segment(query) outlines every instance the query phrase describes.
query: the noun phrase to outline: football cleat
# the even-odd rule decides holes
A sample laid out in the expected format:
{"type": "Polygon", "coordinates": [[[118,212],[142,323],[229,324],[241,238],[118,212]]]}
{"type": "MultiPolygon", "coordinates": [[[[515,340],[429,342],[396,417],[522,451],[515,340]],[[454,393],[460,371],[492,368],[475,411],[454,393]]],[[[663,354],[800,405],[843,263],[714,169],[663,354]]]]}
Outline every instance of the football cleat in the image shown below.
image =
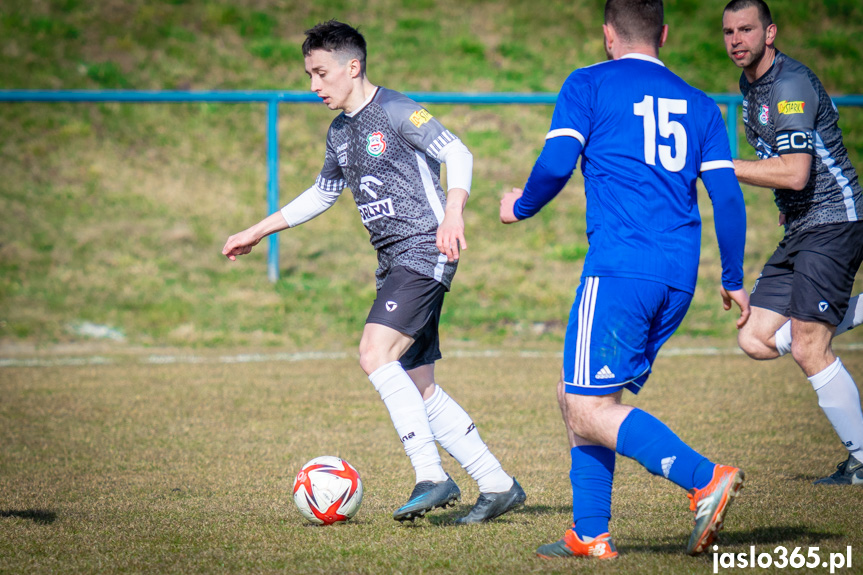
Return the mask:
{"type": "Polygon", "coordinates": [[[447,479],[441,482],[423,481],[416,484],[407,503],[393,513],[393,518],[398,521],[412,521],[435,508],[444,508],[453,504],[460,499],[460,489],[447,473],[447,479]]]}
{"type": "Polygon", "coordinates": [[[456,524],[465,525],[486,522],[506,513],[511,510],[523,505],[526,499],[526,495],[523,489],[513,477],[513,485],[508,491],[500,493],[481,493],[474,506],[467,515],[456,520],[456,524]]]}
{"type": "Polygon", "coordinates": [[[859,484],[863,485],[863,463],[850,454],[847,459],[837,465],[837,470],[832,474],[826,477],[816,480],[813,484],[820,485],[855,485],[859,484]]]}
{"type": "Polygon", "coordinates": [[[547,559],[561,557],[582,557],[600,559],[612,559],[617,557],[618,553],[612,541],[609,533],[602,533],[589,542],[582,541],[573,529],[568,529],[563,539],[539,547],[536,551],[537,555],[547,559]]]}
{"type": "Polygon", "coordinates": [[[690,556],[702,553],[714,540],[718,532],[722,527],[725,514],[729,506],[742,487],[745,475],[742,470],[731,466],[715,465],[712,481],[702,489],[691,489],[687,496],[690,500],[690,510],[695,512],[695,525],[687,546],[687,552],[690,556]]]}

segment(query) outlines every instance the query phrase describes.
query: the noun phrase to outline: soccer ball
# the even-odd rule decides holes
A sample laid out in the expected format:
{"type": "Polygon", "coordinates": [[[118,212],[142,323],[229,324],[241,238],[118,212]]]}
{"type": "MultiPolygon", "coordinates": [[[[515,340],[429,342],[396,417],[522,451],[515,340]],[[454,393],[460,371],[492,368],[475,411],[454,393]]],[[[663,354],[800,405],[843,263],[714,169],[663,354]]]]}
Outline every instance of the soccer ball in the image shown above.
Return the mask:
{"type": "Polygon", "coordinates": [[[363,487],[358,471],[346,461],[334,456],[319,456],[305,464],[295,478],[293,489],[294,502],[302,515],[312,523],[323,525],[345,522],[356,514],[360,507],[363,495],[363,487]]]}

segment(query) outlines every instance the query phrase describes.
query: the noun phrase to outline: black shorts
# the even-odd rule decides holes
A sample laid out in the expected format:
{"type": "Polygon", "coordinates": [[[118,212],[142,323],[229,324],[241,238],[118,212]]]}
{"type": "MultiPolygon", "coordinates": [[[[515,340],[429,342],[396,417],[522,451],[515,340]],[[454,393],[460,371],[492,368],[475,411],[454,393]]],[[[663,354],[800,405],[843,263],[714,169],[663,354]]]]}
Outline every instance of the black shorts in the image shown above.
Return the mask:
{"type": "Polygon", "coordinates": [[[771,310],[784,316],[806,321],[816,321],[836,326],[840,323],[846,311],[853,287],[855,276],[863,260],[863,222],[851,222],[817,226],[785,237],[766,264],[752,291],[750,305],[771,310]]]}
{"type": "Polygon", "coordinates": [[[374,323],[384,325],[407,335],[415,340],[411,347],[399,358],[403,368],[408,370],[433,363],[441,358],[438,328],[446,287],[441,283],[404,266],[397,266],[390,271],[380,289],[369,313],[366,323],[374,323]]]}

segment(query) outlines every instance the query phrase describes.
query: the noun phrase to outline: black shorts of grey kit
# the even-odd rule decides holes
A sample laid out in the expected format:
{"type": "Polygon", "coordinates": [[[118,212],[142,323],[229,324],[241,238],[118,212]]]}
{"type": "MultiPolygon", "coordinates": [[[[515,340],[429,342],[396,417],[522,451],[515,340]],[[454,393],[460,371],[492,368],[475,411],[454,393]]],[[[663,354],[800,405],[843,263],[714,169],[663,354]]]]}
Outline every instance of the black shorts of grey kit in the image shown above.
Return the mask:
{"type": "Polygon", "coordinates": [[[389,273],[380,289],[369,313],[366,323],[374,323],[387,326],[414,339],[414,343],[402,356],[399,360],[404,370],[408,370],[434,363],[441,358],[438,327],[446,288],[442,283],[404,266],[396,266],[389,273]]]}
{"type": "Polygon", "coordinates": [[[800,320],[826,323],[834,326],[840,323],[846,311],[853,287],[855,276],[863,260],[863,221],[822,225],[802,230],[784,238],[766,264],[753,289],[750,301],[750,305],[771,310],[785,316],[800,320]]]}

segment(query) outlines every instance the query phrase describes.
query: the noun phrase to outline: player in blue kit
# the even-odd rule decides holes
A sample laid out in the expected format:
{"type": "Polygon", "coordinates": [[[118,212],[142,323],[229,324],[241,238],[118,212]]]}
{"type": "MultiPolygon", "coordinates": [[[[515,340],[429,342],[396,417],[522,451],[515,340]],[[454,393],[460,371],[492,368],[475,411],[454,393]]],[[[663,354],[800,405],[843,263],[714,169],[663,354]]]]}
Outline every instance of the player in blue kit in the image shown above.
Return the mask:
{"type": "Polygon", "coordinates": [[[481,438],[469,414],[435,382],[434,365],[440,356],[438,327],[443,301],[456,271],[460,248],[466,248],[462,213],[469,194],[472,176],[472,156],[464,144],[431,114],[401,93],[371,84],[366,75],[366,42],[360,32],[346,24],[329,20],[307,31],[303,52],[312,90],[333,110],[341,110],[328,129],[324,164],[315,184],[275,214],[228,238],[222,253],[231,260],[248,253],[266,236],[307,222],[332,207],[345,187],[350,187],[361,218],[378,256],[377,296],[370,310],[359,346],[360,364],[384,403],[415,472],[416,482],[408,501],[392,514],[396,521],[412,521],[431,510],[454,504],[460,497],[460,489],[442,467],[436,441],[461,464],[478,485],[481,494],[470,512],[456,521],[461,524],[486,522],[523,504],[526,494],[516,480],[506,473],[481,438]],[[440,179],[440,163],[447,163],[448,192],[445,196],[440,179]]]}
{"type": "Polygon", "coordinates": [[[739,468],[715,464],[688,446],[660,421],[642,410],[620,403],[624,388],[638,394],[648,377],[660,346],[672,335],[686,313],[695,289],[701,232],[695,185],[700,175],[711,197],[722,264],[722,299],[726,310],[735,302],[741,310],[738,327],[744,326],[749,314],[748,294],[743,290],[743,257],[746,226],[744,200],[734,172],[724,123],[716,103],[665,68],[657,54],[667,35],[661,0],[608,0],[605,7],[604,39],[610,61],[573,71],[560,91],[545,145],[523,190],[516,189],[502,197],[500,219],[506,224],[532,217],[564,187],[581,155],[587,203],[587,235],[590,244],[566,333],[563,370],[558,396],[571,443],[574,524],[561,540],[537,548],[540,557],[617,557],[609,530],[615,452],[634,459],[652,473],[663,476],[687,490],[696,521],[686,552],[699,554],[713,541],[730,503],[741,487],[745,476],[739,468]]]}

